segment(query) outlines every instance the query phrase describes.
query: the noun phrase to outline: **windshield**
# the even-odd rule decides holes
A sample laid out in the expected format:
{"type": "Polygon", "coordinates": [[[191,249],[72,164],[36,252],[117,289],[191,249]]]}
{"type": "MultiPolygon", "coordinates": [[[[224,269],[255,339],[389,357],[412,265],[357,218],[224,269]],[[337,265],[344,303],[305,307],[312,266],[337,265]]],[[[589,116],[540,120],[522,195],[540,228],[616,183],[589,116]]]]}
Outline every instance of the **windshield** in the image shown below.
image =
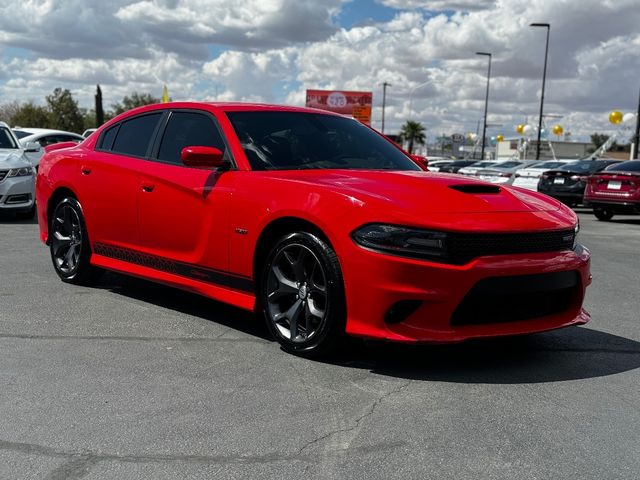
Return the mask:
{"type": "Polygon", "coordinates": [[[391,143],[367,127],[357,121],[339,116],[299,112],[257,111],[227,112],[253,170],[343,169],[412,170],[417,171],[421,170],[416,164],[391,143]]]}
{"type": "Polygon", "coordinates": [[[4,127],[0,127],[0,149],[15,149],[19,148],[14,138],[14,137],[8,129],[4,127]]]}
{"type": "Polygon", "coordinates": [[[481,161],[473,163],[468,167],[480,167],[489,166],[496,163],[497,162],[489,161],[481,161]]]}

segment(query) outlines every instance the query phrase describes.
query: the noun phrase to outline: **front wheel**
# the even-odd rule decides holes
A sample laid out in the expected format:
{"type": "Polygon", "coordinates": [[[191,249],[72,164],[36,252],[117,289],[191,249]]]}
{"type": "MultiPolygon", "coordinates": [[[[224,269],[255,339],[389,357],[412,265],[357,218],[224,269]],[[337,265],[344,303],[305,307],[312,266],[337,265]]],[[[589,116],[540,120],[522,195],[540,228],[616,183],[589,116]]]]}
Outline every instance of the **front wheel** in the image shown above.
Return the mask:
{"type": "Polygon", "coordinates": [[[325,241],[310,233],[304,232],[296,232],[284,236],[272,249],[263,268],[259,290],[259,296],[269,330],[285,350],[291,353],[310,357],[324,355],[335,349],[344,334],[346,318],[345,297],[341,269],[335,252],[325,241]]]}
{"type": "Polygon", "coordinates": [[[594,209],[594,214],[598,220],[603,221],[609,221],[613,218],[614,214],[611,210],[597,208],[599,209],[594,209]]]}
{"type": "Polygon", "coordinates": [[[81,206],[74,197],[66,197],[56,205],[50,218],[49,234],[50,240],[50,252],[55,271],[64,282],[83,285],[92,283],[102,271],[90,265],[91,251],[81,206]]]}

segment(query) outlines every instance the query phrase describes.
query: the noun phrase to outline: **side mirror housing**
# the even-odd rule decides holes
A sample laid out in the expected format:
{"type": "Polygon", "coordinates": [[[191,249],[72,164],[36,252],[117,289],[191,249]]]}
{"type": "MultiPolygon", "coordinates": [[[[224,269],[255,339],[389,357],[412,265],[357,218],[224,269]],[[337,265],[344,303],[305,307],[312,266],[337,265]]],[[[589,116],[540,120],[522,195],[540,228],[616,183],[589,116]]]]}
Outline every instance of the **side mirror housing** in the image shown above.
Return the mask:
{"type": "Polygon", "coordinates": [[[428,171],[428,160],[426,157],[419,155],[415,155],[411,154],[410,156],[412,160],[420,166],[423,170],[428,171]]]}
{"type": "Polygon", "coordinates": [[[225,164],[224,155],[221,150],[214,147],[200,146],[189,146],[182,149],[180,158],[184,165],[196,168],[217,168],[225,164]]]}
{"type": "Polygon", "coordinates": [[[37,142],[28,142],[25,146],[25,152],[30,153],[35,153],[40,151],[41,149],[41,145],[37,142]]]}

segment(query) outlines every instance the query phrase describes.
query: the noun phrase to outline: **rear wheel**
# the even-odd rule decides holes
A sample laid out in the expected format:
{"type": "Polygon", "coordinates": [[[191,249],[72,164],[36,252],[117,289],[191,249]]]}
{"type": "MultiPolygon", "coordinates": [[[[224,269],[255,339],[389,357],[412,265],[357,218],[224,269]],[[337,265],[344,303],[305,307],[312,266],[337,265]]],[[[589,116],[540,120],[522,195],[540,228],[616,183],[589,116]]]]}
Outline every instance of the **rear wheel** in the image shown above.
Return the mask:
{"type": "Polygon", "coordinates": [[[284,236],[272,249],[263,268],[259,290],[260,300],[269,330],[285,350],[292,353],[309,357],[324,355],[333,351],[343,337],[346,318],[344,287],[340,267],[335,252],[327,243],[315,235],[305,232],[297,232],[284,236]]]}
{"type": "Polygon", "coordinates": [[[50,251],[53,264],[57,274],[65,282],[75,284],[89,284],[94,282],[102,271],[90,265],[91,252],[86,228],[81,207],[77,200],[71,196],[63,199],[56,205],[50,218],[49,234],[50,240],[50,251]]]}
{"type": "Polygon", "coordinates": [[[593,212],[597,219],[601,221],[610,221],[614,215],[614,214],[611,210],[599,208],[595,208],[593,212]]]}

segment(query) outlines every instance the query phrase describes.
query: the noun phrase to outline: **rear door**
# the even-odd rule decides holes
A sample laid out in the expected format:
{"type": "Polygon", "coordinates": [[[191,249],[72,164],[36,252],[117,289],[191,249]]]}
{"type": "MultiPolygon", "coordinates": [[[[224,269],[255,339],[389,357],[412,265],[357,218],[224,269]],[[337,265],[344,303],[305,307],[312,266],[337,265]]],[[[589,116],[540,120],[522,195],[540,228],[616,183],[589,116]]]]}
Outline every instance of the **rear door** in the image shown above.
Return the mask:
{"type": "Polygon", "coordinates": [[[145,253],[173,261],[172,268],[179,268],[185,275],[208,281],[207,270],[200,269],[195,266],[224,271],[228,270],[229,208],[236,174],[228,147],[214,116],[207,112],[196,110],[174,110],[169,115],[154,148],[153,161],[146,162],[140,168],[140,177],[138,191],[138,204],[141,246],[145,253]],[[182,149],[189,146],[208,146],[217,148],[224,152],[229,162],[229,168],[220,170],[186,167],[180,159],[182,149]]]}
{"type": "Polygon", "coordinates": [[[137,205],[139,186],[138,172],[141,164],[146,163],[164,112],[155,111],[125,120],[104,131],[96,144],[95,151],[80,162],[77,167],[80,171],[79,183],[81,200],[85,214],[88,229],[95,251],[100,254],[104,248],[119,247],[135,250],[139,246],[137,205]]]}

